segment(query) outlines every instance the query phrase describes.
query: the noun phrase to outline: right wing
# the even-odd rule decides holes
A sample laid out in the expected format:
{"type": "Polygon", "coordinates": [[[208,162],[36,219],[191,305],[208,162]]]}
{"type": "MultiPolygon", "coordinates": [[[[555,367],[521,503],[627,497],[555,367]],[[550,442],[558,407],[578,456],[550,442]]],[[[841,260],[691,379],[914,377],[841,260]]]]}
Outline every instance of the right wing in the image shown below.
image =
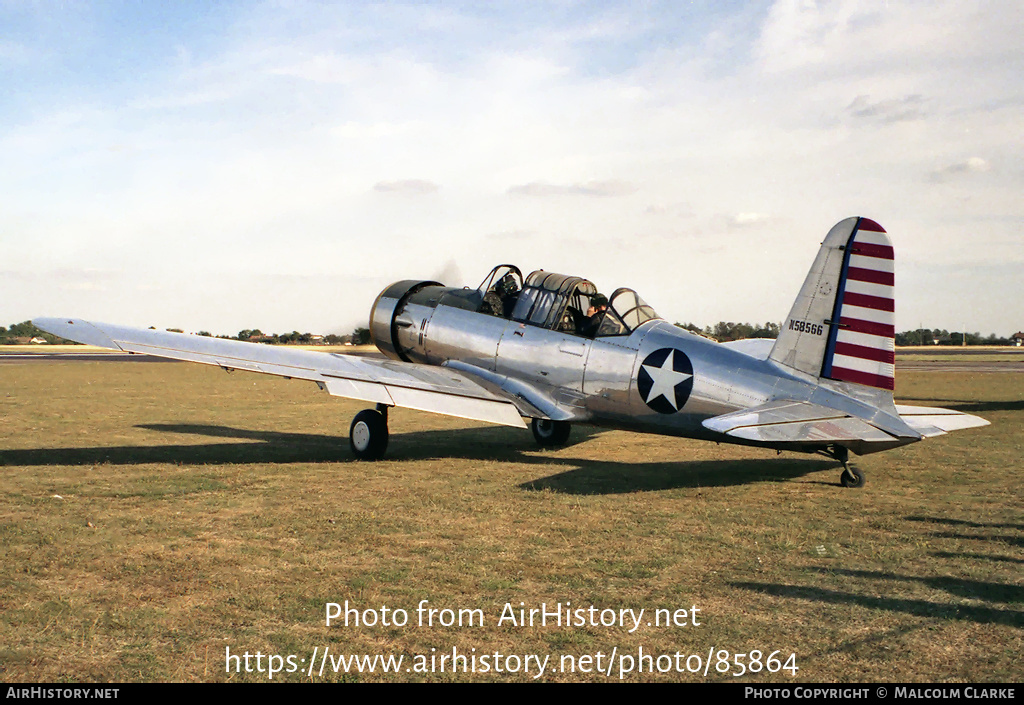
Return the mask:
{"type": "Polygon", "coordinates": [[[76,319],[42,318],[33,321],[34,325],[57,336],[100,347],[218,366],[227,370],[236,369],[312,381],[332,395],[517,427],[525,427],[519,407],[499,390],[486,388],[474,374],[457,370],[388,360],[370,359],[349,355],[327,353],[177,333],[119,326],[76,319]]]}

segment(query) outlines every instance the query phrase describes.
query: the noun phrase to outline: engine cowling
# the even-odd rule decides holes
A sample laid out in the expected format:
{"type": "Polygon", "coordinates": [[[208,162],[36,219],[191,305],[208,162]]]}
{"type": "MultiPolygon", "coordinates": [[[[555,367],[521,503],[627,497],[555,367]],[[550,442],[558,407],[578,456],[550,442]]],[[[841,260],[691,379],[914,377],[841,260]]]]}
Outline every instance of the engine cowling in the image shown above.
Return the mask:
{"type": "Polygon", "coordinates": [[[418,301],[424,298],[423,294],[427,294],[427,299],[433,299],[434,306],[439,297],[430,297],[429,289],[436,288],[439,295],[443,289],[443,285],[433,281],[403,280],[390,285],[379,294],[372,307],[370,317],[370,335],[377,348],[386,356],[396,360],[411,361],[407,354],[411,350],[416,347],[422,321],[413,319],[405,309],[415,295],[418,301]]]}

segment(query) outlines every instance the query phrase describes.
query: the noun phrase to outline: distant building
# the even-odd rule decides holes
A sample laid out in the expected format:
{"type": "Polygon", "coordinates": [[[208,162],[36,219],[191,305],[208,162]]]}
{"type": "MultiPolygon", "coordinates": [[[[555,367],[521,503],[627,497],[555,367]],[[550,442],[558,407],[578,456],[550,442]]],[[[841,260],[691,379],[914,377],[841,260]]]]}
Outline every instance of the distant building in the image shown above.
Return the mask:
{"type": "Polygon", "coordinates": [[[1015,342],[1018,347],[1024,345],[1024,332],[1018,332],[1011,337],[1015,342]]]}

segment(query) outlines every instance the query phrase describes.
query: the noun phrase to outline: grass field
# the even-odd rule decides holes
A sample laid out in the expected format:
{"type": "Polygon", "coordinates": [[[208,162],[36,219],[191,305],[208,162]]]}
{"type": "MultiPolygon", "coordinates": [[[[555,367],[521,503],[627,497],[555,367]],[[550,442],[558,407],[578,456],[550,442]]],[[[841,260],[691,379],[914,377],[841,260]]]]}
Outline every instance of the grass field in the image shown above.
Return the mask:
{"type": "MultiPolygon", "coordinates": [[[[550,656],[542,680],[617,680],[626,655],[735,653],[774,652],[784,663],[793,652],[798,670],[743,675],[742,681],[1021,681],[1024,676],[1024,511],[1017,467],[1024,449],[1024,375],[926,372],[900,374],[896,396],[910,404],[949,406],[981,415],[993,424],[860,459],[869,483],[861,490],[843,490],[836,465],[822,458],[579,427],[564,450],[538,451],[529,433],[401,410],[392,412],[389,458],[373,465],[351,460],[347,424],[364,404],[331,398],[310,384],[190,365],[80,362],[0,365],[0,677],[5,681],[266,681],[264,672],[225,673],[226,653],[294,655],[298,673],[278,673],[273,680],[308,680],[308,660],[316,653],[435,657],[435,672],[376,673],[314,671],[312,680],[532,680],[537,662],[509,673],[436,673],[441,654],[550,656]],[[617,626],[498,625],[504,604],[534,608],[561,602],[584,608],[647,610],[639,629],[617,626]],[[410,617],[406,626],[325,626],[325,603],[347,601],[364,609],[405,609],[410,617]],[[418,626],[416,608],[424,599],[433,609],[480,610],[482,626],[418,626]],[[700,608],[697,625],[646,626],[652,610],[700,608]],[[601,654],[611,675],[583,671],[602,662],[577,661],[576,673],[561,671],[562,658],[601,654]]],[[[627,673],[625,680],[735,680],[715,655],[708,673],[627,673]]]]}

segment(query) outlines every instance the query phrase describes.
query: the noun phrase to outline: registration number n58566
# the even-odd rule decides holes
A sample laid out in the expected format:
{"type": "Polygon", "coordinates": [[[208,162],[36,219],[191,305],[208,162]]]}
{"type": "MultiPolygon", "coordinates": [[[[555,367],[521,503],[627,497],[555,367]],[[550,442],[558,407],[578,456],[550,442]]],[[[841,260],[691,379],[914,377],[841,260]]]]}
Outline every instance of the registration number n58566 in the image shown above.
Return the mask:
{"type": "Polygon", "coordinates": [[[788,329],[803,332],[821,336],[823,333],[823,324],[817,324],[799,320],[789,319],[788,329]]]}

